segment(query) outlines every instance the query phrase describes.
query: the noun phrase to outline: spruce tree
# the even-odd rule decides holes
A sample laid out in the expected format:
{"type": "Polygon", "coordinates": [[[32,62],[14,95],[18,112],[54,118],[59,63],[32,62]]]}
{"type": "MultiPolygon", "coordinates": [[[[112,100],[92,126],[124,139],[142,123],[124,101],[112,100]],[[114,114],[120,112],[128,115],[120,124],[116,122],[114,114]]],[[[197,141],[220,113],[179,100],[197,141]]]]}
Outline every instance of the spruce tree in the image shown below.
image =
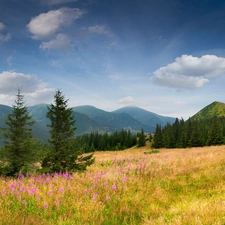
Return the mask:
{"type": "Polygon", "coordinates": [[[144,135],[144,131],[142,128],[141,133],[138,134],[138,144],[137,142],[139,148],[140,147],[141,147],[146,145],[145,134],[144,135]]]}
{"type": "Polygon", "coordinates": [[[56,90],[54,97],[54,104],[52,104],[48,107],[48,111],[46,117],[50,119],[50,123],[49,127],[50,137],[49,142],[52,147],[47,157],[45,157],[42,163],[43,172],[48,172],[52,173],[59,172],[72,172],[78,170],[85,170],[87,166],[92,164],[94,162],[93,153],[85,157],[82,157],[83,149],[76,149],[73,145],[73,141],[76,129],[74,126],[75,124],[75,119],[73,109],[68,107],[68,99],[66,100],[64,96],[60,90],[56,90]]]}
{"type": "Polygon", "coordinates": [[[3,132],[3,137],[5,138],[2,153],[3,158],[0,160],[1,166],[1,174],[8,176],[15,176],[19,174],[19,173],[23,173],[28,172],[27,168],[31,166],[35,159],[35,155],[33,150],[34,142],[32,130],[31,126],[35,123],[34,122],[28,110],[27,106],[25,106],[24,97],[20,92],[19,88],[16,97],[15,104],[12,108],[12,113],[8,115],[6,122],[6,127],[2,128],[3,132]]]}

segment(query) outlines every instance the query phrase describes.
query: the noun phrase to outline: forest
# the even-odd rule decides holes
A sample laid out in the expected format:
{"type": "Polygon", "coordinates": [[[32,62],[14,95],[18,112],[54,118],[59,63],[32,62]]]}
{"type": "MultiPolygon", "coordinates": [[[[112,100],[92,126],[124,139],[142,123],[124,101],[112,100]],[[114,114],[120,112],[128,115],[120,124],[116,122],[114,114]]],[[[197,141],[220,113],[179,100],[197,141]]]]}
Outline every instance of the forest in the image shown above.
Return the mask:
{"type": "Polygon", "coordinates": [[[107,133],[107,132],[103,134],[97,132],[93,132],[89,134],[86,134],[78,136],[74,141],[74,145],[78,146],[80,148],[82,147],[85,153],[97,151],[103,151],[108,150],[112,151],[123,150],[134,146],[137,145],[138,147],[145,146],[145,134],[143,128],[142,131],[136,134],[132,134],[130,130],[125,130],[117,131],[113,133],[107,133]]]}
{"type": "Polygon", "coordinates": [[[167,123],[167,125],[163,127],[157,123],[156,129],[154,135],[154,139],[153,148],[177,148],[198,147],[225,144],[225,117],[221,117],[213,116],[212,118],[197,120],[192,120],[190,117],[187,121],[176,119],[173,124],[167,123]]]}

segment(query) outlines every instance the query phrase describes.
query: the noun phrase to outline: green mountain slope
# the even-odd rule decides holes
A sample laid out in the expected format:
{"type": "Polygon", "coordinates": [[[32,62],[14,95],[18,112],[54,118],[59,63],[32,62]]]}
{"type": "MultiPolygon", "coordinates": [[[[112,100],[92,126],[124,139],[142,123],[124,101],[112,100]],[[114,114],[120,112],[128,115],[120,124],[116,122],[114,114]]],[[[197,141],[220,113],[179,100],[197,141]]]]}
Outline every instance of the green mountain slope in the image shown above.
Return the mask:
{"type": "Polygon", "coordinates": [[[123,107],[113,112],[116,113],[125,113],[131,116],[135,119],[141,123],[149,126],[153,126],[155,129],[156,124],[161,124],[162,126],[166,125],[167,122],[173,123],[175,120],[175,118],[171,117],[167,117],[161,116],[157,114],[153,113],[138,107],[123,107]]]}
{"type": "Polygon", "coordinates": [[[146,132],[153,132],[155,128],[156,127],[144,124],[143,124],[128,114],[122,113],[107,112],[103,110],[96,108],[92,106],[77,106],[79,107],[74,107],[74,111],[77,112],[81,113],[87,116],[91,119],[99,124],[112,128],[113,130],[130,129],[134,131],[139,131],[143,128],[146,132]]]}
{"type": "Polygon", "coordinates": [[[215,102],[212,103],[208,105],[191,117],[192,120],[197,120],[206,119],[210,118],[214,116],[225,117],[225,105],[224,103],[215,101],[215,102]]]}

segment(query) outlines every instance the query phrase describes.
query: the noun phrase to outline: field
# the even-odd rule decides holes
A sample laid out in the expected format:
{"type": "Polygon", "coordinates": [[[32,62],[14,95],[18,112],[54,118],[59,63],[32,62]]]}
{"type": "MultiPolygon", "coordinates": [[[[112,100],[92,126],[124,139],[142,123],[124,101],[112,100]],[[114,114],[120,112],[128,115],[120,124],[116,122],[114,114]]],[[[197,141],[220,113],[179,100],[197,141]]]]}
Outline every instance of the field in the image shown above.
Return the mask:
{"type": "Polygon", "coordinates": [[[225,224],[225,146],[184,149],[160,149],[160,153],[149,154],[150,148],[133,148],[125,151],[109,152],[95,152],[96,163],[83,173],[76,173],[71,176],[67,174],[55,174],[54,178],[47,175],[35,176],[28,175],[17,179],[0,179],[0,224],[11,225],[29,225],[33,224],[44,225],[111,225],[128,225],[169,224],[178,225],[182,224],[191,225],[219,225],[225,224]]]}

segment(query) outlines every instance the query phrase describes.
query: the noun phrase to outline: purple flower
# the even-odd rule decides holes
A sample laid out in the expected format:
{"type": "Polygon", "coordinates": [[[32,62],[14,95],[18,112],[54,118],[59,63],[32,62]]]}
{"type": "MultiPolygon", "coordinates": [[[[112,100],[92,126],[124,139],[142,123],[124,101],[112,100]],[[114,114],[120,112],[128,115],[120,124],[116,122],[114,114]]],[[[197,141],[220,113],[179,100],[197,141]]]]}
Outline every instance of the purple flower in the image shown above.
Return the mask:
{"type": "Polygon", "coordinates": [[[59,189],[62,194],[64,192],[64,188],[61,188],[59,189]]]}
{"type": "Polygon", "coordinates": [[[21,177],[21,179],[25,176],[23,174],[19,174],[18,176],[19,180],[21,177]]]}
{"type": "Polygon", "coordinates": [[[43,207],[46,209],[47,207],[48,209],[48,204],[46,202],[43,207]]]}
{"type": "Polygon", "coordinates": [[[117,190],[115,189],[117,188],[115,184],[113,184],[112,187],[113,190],[117,190]]]}
{"type": "Polygon", "coordinates": [[[125,175],[123,178],[123,182],[126,182],[127,181],[127,177],[125,175]]]}

